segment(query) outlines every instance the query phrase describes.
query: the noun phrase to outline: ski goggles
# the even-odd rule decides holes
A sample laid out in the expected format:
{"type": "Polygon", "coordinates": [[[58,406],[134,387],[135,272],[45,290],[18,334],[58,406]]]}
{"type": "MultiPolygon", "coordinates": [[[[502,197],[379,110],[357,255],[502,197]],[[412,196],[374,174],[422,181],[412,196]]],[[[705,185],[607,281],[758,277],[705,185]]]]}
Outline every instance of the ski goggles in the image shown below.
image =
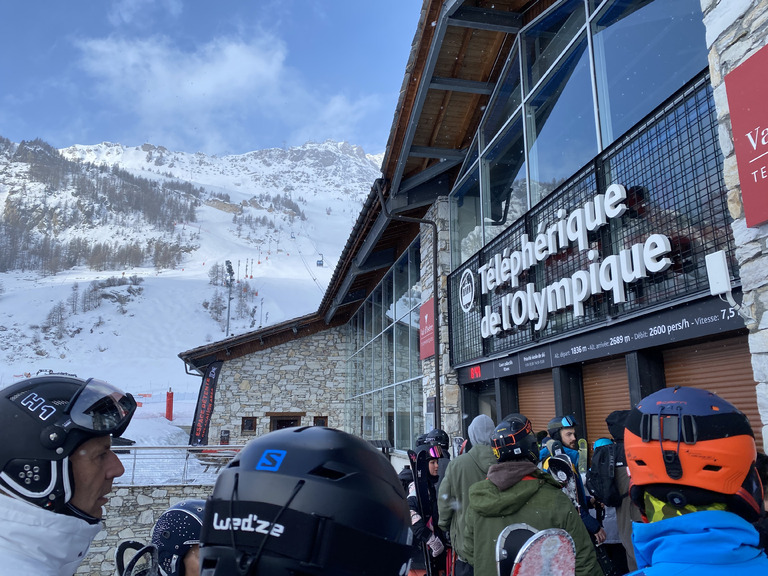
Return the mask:
{"type": "Polygon", "coordinates": [[[89,379],[82,388],[78,390],[70,401],[66,413],[73,424],[80,429],[95,432],[101,435],[110,435],[118,437],[125,431],[135,411],[137,404],[131,393],[125,393],[109,383],[95,379],[89,379]]]}
{"type": "Polygon", "coordinates": [[[431,459],[440,458],[445,457],[442,448],[438,445],[434,445],[429,447],[428,452],[428,458],[431,459]]]}
{"type": "Polygon", "coordinates": [[[569,415],[565,416],[561,419],[561,423],[562,427],[574,427],[578,424],[577,423],[574,417],[569,415]]]}

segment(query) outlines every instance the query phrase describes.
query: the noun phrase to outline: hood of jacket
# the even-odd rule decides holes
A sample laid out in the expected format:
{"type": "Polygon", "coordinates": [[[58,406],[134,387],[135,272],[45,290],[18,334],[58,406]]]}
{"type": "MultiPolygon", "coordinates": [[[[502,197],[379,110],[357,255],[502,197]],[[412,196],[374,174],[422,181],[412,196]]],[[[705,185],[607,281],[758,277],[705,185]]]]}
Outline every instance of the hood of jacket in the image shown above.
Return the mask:
{"type": "Polygon", "coordinates": [[[492,419],[488,415],[482,414],[474,418],[468,428],[468,436],[472,446],[482,445],[491,446],[491,436],[495,429],[492,419]]]}
{"type": "Polygon", "coordinates": [[[481,516],[507,516],[515,513],[530,500],[533,495],[540,490],[543,484],[552,484],[559,492],[560,486],[547,474],[543,473],[532,463],[525,461],[512,461],[495,464],[489,468],[488,475],[489,482],[475,484],[470,489],[472,505],[481,516]],[[533,476],[537,481],[520,482],[525,476],[533,476]]]}
{"type": "Polygon", "coordinates": [[[659,570],[662,565],[669,564],[681,569],[684,565],[693,566],[701,565],[732,566],[757,562],[761,571],[755,570],[755,574],[768,571],[768,558],[758,547],[759,535],[752,525],[734,513],[723,511],[700,511],[647,524],[641,523],[633,523],[633,541],[638,568],[653,567],[659,570]]]}
{"type": "Polygon", "coordinates": [[[48,511],[24,501],[0,494],[0,558],[2,562],[0,574],[26,574],[38,576],[72,576],[82,562],[90,547],[91,542],[102,529],[102,523],[91,524],[81,519],[48,511]]]}

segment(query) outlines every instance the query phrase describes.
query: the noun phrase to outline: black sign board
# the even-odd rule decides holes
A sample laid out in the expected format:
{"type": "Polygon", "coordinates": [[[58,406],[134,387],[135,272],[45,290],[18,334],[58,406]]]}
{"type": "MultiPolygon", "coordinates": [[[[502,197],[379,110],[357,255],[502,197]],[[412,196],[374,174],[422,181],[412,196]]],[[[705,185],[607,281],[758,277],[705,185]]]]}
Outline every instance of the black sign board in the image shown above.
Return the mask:
{"type": "Polygon", "coordinates": [[[708,298],[669,309],[664,310],[569,338],[522,351],[504,358],[477,364],[460,369],[458,373],[460,384],[530,372],[626,353],[631,351],[660,346],[744,328],[744,321],[732,307],[717,298],[708,298]]]}

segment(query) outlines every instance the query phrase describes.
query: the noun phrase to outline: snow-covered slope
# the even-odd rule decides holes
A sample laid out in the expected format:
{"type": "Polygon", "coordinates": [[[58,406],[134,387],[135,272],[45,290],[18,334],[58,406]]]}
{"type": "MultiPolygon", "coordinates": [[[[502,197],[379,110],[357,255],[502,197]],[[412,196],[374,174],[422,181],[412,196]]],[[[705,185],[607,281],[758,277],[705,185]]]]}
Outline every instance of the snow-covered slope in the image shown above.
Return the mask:
{"type": "Polygon", "coordinates": [[[87,218],[72,206],[83,197],[66,181],[59,190],[28,179],[29,167],[13,157],[19,145],[11,145],[0,158],[0,210],[5,220],[11,207],[23,206],[42,215],[33,232],[49,236],[54,244],[84,238],[91,242],[125,242],[157,237],[188,247],[176,267],[154,267],[150,261],[140,265],[98,270],[82,265],[47,275],[38,270],[9,270],[0,274],[0,388],[38,372],[53,371],[107,379],[143,397],[145,416],[161,412],[166,391],[173,388],[179,408],[176,417],[188,420],[201,381],[186,375],[178,353],[225,337],[227,308],[213,315],[216,302],[226,303],[228,287],[211,283],[212,269],[222,270],[229,259],[235,272],[230,313],[230,334],[239,334],[316,311],[373,180],[378,177],[381,158],[367,157],[359,147],[329,141],[285,150],[274,149],[218,158],[170,151],[150,145],[127,147],[117,144],[71,147],[60,151],[64,158],[122,170],[157,182],[181,180],[204,190],[195,200],[195,220],[173,222],[170,230],[154,227],[136,212],[117,214],[105,202],[87,218]],[[79,224],[61,230],[51,221],[67,213],[79,224]]]}

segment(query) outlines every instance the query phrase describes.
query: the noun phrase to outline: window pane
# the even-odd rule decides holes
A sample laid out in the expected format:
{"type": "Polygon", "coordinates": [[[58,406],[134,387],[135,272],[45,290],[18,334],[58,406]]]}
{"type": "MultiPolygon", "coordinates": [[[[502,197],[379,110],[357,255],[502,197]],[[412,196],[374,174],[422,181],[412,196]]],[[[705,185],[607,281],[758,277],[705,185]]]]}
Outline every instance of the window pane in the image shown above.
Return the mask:
{"type": "Polygon", "coordinates": [[[559,62],[557,69],[526,105],[528,116],[531,202],[534,204],[547,195],[596,155],[597,147],[590,74],[587,52],[587,41],[584,37],[572,50],[568,56],[559,62]]]}
{"type": "Polygon", "coordinates": [[[383,439],[383,421],[382,391],[379,390],[371,394],[371,421],[372,419],[371,435],[369,439],[383,439]]]}
{"type": "Polygon", "coordinates": [[[417,239],[409,248],[408,252],[409,280],[410,288],[409,292],[410,306],[412,308],[419,305],[421,298],[421,278],[420,243],[417,239]]]}
{"type": "Polygon", "coordinates": [[[382,289],[380,284],[374,290],[370,298],[372,305],[372,335],[374,337],[380,333],[382,329],[382,289]]]}
{"type": "Polygon", "coordinates": [[[382,386],[388,386],[394,382],[394,338],[393,327],[390,327],[383,332],[382,337],[382,386]]]}
{"type": "Polygon", "coordinates": [[[384,433],[381,439],[385,439],[389,441],[391,445],[394,445],[395,437],[395,386],[391,386],[383,390],[383,402],[384,420],[385,428],[384,433]]]}
{"type": "Polygon", "coordinates": [[[411,439],[412,435],[411,428],[411,400],[410,395],[411,387],[410,383],[402,383],[395,386],[395,406],[396,412],[395,425],[396,435],[394,445],[395,449],[406,450],[412,448],[411,439]]]}
{"type": "Polygon", "coordinates": [[[377,336],[371,344],[372,352],[372,369],[373,375],[371,387],[372,390],[380,389],[382,385],[383,368],[382,365],[382,344],[383,340],[381,335],[377,336]]]}
{"type": "Polygon", "coordinates": [[[399,319],[410,311],[410,306],[408,302],[408,295],[410,288],[408,273],[408,255],[407,253],[396,262],[393,269],[394,281],[395,318],[399,319]]]}
{"type": "Polygon", "coordinates": [[[370,342],[371,338],[373,337],[372,330],[372,321],[371,304],[370,300],[366,300],[363,306],[364,320],[364,342],[366,343],[370,342]]]}
{"type": "Polygon", "coordinates": [[[386,275],[381,285],[382,287],[382,298],[383,320],[383,327],[385,328],[391,325],[394,319],[393,287],[393,273],[391,269],[386,275]]]}
{"type": "Polygon", "coordinates": [[[527,93],[533,89],[538,81],[545,76],[546,72],[565,49],[568,44],[579,32],[586,20],[583,0],[569,0],[543,18],[524,33],[522,42],[525,52],[526,84],[525,89],[527,93]]]}
{"type": "Polygon", "coordinates": [[[395,381],[400,382],[409,379],[409,363],[410,359],[409,342],[410,329],[407,323],[399,322],[394,326],[395,332],[395,381]]]}
{"type": "Polygon", "coordinates": [[[456,268],[482,247],[482,241],[480,221],[481,212],[480,201],[479,171],[475,170],[450,196],[451,222],[451,227],[450,231],[452,267],[456,268]]]}
{"type": "Polygon", "coordinates": [[[424,405],[422,379],[418,378],[412,381],[411,387],[412,413],[413,423],[411,433],[411,446],[415,447],[416,443],[416,439],[421,433],[426,432],[424,418],[424,405]]]}
{"type": "Polygon", "coordinates": [[[419,309],[417,308],[411,312],[410,337],[410,345],[409,349],[410,353],[410,377],[422,376],[422,363],[419,357],[419,309]]]}
{"type": "Polygon", "coordinates": [[[504,79],[496,90],[491,104],[481,127],[482,145],[487,145],[520,105],[522,101],[519,54],[516,49],[510,57],[504,72],[504,79]]]}
{"type": "Polygon", "coordinates": [[[519,118],[510,126],[489,152],[486,161],[489,167],[489,194],[483,198],[484,202],[485,242],[489,242],[526,212],[528,206],[527,197],[527,182],[522,118],[519,118]]]}
{"type": "Polygon", "coordinates": [[[700,0],[615,0],[605,7],[593,22],[595,60],[601,125],[604,147],[624,133],[708,65],[706,41],[700,0]]]}

